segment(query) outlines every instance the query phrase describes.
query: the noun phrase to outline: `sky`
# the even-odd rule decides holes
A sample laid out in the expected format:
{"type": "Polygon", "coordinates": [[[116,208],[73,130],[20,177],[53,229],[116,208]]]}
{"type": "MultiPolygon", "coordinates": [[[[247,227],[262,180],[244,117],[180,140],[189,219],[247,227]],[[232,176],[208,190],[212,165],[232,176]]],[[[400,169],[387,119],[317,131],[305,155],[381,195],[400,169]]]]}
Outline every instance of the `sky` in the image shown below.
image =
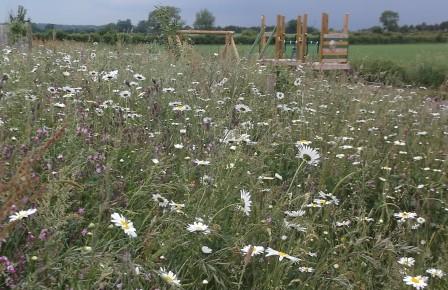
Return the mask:
{"type": "Polygon", "coordinates": [[[28,16],[36,23],[71,24],[81,24],[100,25],[115,22],[119,19],[131,19],[134,24],[143,19],[147,19],[149,12],[157,5],[169,5],[181,8],[183,20],[190,25],[194,22],[196,12],[205,7],[214,14],[216,18],[215,24],[223,26],[228,25],[254,26],[259,25],[261,15],[266,15],[268,25],[275,25],[275,15],[280,14],[285,15],[286,19],[293,19],[304,13],[308,13],[310,26],[320,27],[320,16],[323,11],[330,14],[330,27],[341,28],[344,14],[350,14],[350,28],[354,30],[370,27],[379,24],[379,16],[385,10],[392,10],[398,12],[400,16],[400,24],[418,24],[424,22],[430,24],[448,21],[448,0],[169,0],[75,0],[0,0],[0,22],[6,21],[11,10],[15,10],[19,4],[24,6],[28,11],[28,16]]]}

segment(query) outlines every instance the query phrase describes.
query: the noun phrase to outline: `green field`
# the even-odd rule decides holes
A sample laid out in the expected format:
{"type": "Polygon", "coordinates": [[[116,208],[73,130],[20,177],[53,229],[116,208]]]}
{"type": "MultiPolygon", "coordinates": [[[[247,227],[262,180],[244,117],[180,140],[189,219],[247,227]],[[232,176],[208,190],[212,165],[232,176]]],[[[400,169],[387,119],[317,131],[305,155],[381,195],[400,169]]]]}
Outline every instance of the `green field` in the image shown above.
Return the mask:
{"type": "MultiPolygon", "coordinates": [[[[447,79],[448,73],[448,44],[391,44],[389,45],[354,45],[350,46],[349,58],[356,70],[367,77],[368,80],[396,84],[411,84],[438,87],[447,79]]],[[[219,45],[198,45],[194,47],[203,54],[208,55],[222,51],[223,46],[219,45]]],[[[309,45],[309,59],[313,61],[318,61],[317,47],[314,45],[309,45]]],[[[239,45],[238,49],[241,56],[247,56],[251,46],[249,45],[239,45]]],[[[286,48],[285,58],[292,58],[292,45],[288,44],[286,48]]],[[[273,57],[273,45],[267,49],[265,56],[267,58],[273,57]]],[[[255,48],[255,53],[259,48],[255,48]]]]}
{"type": "MultiPolygon", "coordinates": [[[[426,62],[430,62],[440,66],[448,67],[448,43],[446,44],[397,44],[375,45],[354,45],[350,46],[350,60],[356,62],[375,59],[390,60],[406,66],[413,66],[419,63],[426,62]]],[[[222,45],[197,45],[196,47],[201,53],[210,54],[217,52],[222,51],[223,47],[222,45]]],[[[238,50],[241,56],[246,56],[250,49],[251,45],[238,45],[238,50]]],[[[315,58],[317,49],[315,45],[309,45],[309,51],[311,52],[312,58],[315,58]]],[[[292,46],[288,44],[287,49],[285,53],[285,57],[290,58],[291,56],[292,46]]],[[[273,56],[273,45],[267,51],[266,56],[273,56]]],[[[256,52],[257,48],[253,51],[256,52]]]]}

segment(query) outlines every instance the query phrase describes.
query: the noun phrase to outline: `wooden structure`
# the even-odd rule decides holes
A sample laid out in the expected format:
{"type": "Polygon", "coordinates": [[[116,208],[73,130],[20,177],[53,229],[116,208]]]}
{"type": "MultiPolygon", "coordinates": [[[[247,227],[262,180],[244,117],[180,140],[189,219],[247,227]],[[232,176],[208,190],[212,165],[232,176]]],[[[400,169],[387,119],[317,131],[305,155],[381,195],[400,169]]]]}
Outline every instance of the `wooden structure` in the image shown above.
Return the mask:
{"type": "Polygon", "coordinates": [[[284,59],[285,37],[286,39],[285,26],[285,17],[282,15],[277,15],[277,24],[272,32],[266,32],[266,17],[263,15],[261,19],[261,27],[259,45],[259,57],[262,62],[286,63],[297,62],[305,62],[306,49],[307,41],[307,23],[308,15],[304,14],[303,16],[297,16],[297,23],[295,47],[295,59],[284,59]],[[267,59],[263,58],[265,51],[267,47],[275,36],[275,59],[267,59]]]}
{"type": "Polygon", "coordinates": [[[349,44],[348,40],[349,36],[348,31],[349,15],[344,15],[344,24],[342,33],[334,33],[329,31],[329,17],[327,13],[322,13],[322,21],[320,38],[319,57],[319,63],[314,63],[313,66],[315,69],[324,70],[331,70],[336,69],[349,70],[350,66],[348,62],[348,48],[349,44]]]}
{"type": "MultiPolygon", "coordinates": [[[[262,15],[261,27],[259,44],[260,48],[259,63],[279,65],[296,66],[303,64],[307,64],[307,34],[308,14],[302,16],[298,16],[297,20],[295,48],[295,58],[284,58],[285,38],[285,17],[281,15],[277,15],[277,24],[272,32],[266,32],[266,18],[262,15]],[[275,49],[274,58],[264,58],[264,52],[275,34],[275,49]]],[[[316,70],[350,70],[351,68],[348,62],[348,48],[349,44],[348,39],[349,35],[348,33],[349,15],[345,15],[344,20],[344,25],[342,33],[334,33],[329,31],[329,17],[327,13],[322,13],[322,25],[320,38],[319,55],[319,62],[311,63],[312,68],[316,70]]]]}
{"type": "Polygon", "coordinates": [[[176,42],[181,45],[181,39],[183,35],[221,35],[225,37],[225,44],[224,49],[222,53],[222,57],[226,57],[230,54],[228,53],[233,53],[234,57],[239,61],[240,57],[237,49],[235,44],[234,37],[235,32],[234,31],[204,30],[178,30],[176,36],[176,42]]]}
{"type": "Polygon", "coordinates": [[[0,47],[5,46],[8,44],[8,25],[6,24],[0,24],[0,47]]]}

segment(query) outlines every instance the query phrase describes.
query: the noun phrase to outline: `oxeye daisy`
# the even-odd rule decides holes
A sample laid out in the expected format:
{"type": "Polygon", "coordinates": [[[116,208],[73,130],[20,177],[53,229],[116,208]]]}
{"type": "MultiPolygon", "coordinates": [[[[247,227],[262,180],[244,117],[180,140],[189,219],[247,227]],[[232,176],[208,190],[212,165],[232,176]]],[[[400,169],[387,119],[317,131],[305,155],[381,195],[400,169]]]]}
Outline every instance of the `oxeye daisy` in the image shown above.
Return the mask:
{"type": "Polygon", "coordinates": [[[49,92],[52,94],[53,94],[57,93],[57,89],[54,87],[48,87],[47,90],[49,92]]]}
{"type": "Polygon", "coordinates": [[[120,227],[121,227],[124,232],[132,238],[133,238],[137,237],[136,230],[132,222],[120,214],[118,213],[113,213],[111,216],[111,221],[115,226],[120,227]]]}
{"type": "Polygon", "coordinates": [[[277,92],[276,94],[276,98],[279,100],[283,99],[285,96],[286,95],[282,92],[277,92]]]}
{"type": "Polygon", "coordinates": [[[398,220],[398,222],[405,222],[406,220],[413,219],[417,218],[417,214],[414,212],[401,212],[397,213],[394,213],[394,218],[395,216],[398,220]]]}
{"type": "Polygon", "coordinates": [[[314,149],[306,145],[298,145],[296,146],[299,151],[297,156],[299,159],[303,159],[305,161],[310,165],[317,166],[319,162],[320,159],[320,155],[317,150],[314,149]]]}
{"type": "Polygon", "coordinates": [[[415,259],[411,257],[401,257],[398,261],[398,263],[406,267],[412,267],[415,263],[415,259]]]}
{"type": "Polygon", "coordinates": [[[251,256],[255,256],[264,253],[265,249],[263,246],[257,246],[247,245],[240,250],[242,255],[247,255],[251,250],[251,256]]]}
{"type": "Polygon", "coordinates": [[[297,257],[291,256],[289,254],[275,250],[271,248],[268,248],[266,251],[266,257],[271,256],[279,256],[279,261],[281,261],[285,258],[286,258],[293,262],[297,262],[301,260],[297,257]]]}
{"type": "Polygon", "coordinates": [[[159,274],[160,276],[167,284],[175,286],[180,286],[180,280],[178,279],[176,274],[175,274],[171,271],[167,272],[164,268],[160,268],[160,272],[159,274]]]}
{"type": "Polygon", "coordinates": [[[252,110],[246,105],[242,104],[238,104],[235,106],[235,110],[238,112],[242,113],[251,112],[252,110]]]}
{"type": "Polygon", "coordinates": [[[139,74],[134,74],[134,76],[133,76],[136,80],[141,81],[145,80],[146,79],[143,75],[139,74]]]}
{"type": "Polygon", "coordinates": [[[444,278],[442,277],[446,275],[445,274],[442,270],[433,268],[429,268],[431,269],[427,269],[426,272],[427,273],[431,275],[431,277],[436,278],[441,278],[439,279],[444,278]]]}
{"type": "Polygon", "coordinates": [[[427,283],[428,278],[429,277],[417,275],[419,276],[406,276],[403,280],[406,284],[412,286],[416,289],[421,289],[425,288],[428,284],[427,283]]]}
{"type": "Polygon", "coordinates": [[[9,216],[9,222],[11,222],[15,221],[20,220],[29,216],[37,212],[37,209],[33,208],[35,209],[22,210],[13,214],[9,216]]]}
{"type": "Polygon", "coordinates": [[[251,196],[250,192],[247,191],[243,189],[243,190],[240,191],[241,200],[243,201],[244,205],[245,206],[239,208],[245,213],[245,215],[249,216],[251,211],[251,204],[252,206],[251,196]]]}
{"type": "Polygon", "coordinates": [[[187,227],[187,229],[188,231],[193,233],[194,232],[201,232],[206,235],[209,234],[210,234],[210,230],[208,226],[205,224],[199,221],[195,221],[193,224],[189,224],[187,227]]]}
{"type": "Polygon", "coordinates": [[[210,161],[204,160],[200,160],[197,159],[193,160],[193,163],[197,165],[210,165],[210,161]]]}
{"type": "Polygon", "coordinates": [[[119,94],[121,98],[129,98],[131,95],[132,94],[128,91],[121,91],[119,94]]]}

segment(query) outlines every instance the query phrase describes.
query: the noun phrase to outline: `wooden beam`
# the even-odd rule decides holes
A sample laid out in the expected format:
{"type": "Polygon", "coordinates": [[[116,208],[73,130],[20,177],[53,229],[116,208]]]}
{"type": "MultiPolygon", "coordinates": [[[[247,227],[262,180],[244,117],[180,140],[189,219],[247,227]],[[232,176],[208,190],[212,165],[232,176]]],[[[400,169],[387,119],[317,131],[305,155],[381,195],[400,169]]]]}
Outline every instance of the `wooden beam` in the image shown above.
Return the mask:
{"type": "Polygon", "coordinates": [[[349,14],[345,14],[344,19],[344,21],[343,32],[347,34],[349,33],[349,14]]]}
{"type": "Polygon", "coordinates": [[[346,48],[323,48],[323,52],[324,56],[329,55],[347,55],[348,53],[348,49],[346,48]]]}
{"type": "Polygon", "coordinates": [[[333,45],[337,47],[345,47],[349,45],[349,42],[347,41],[329,41],[325,40],[323,43],[324,48],[325,47],[328,47],[333,45]]]}
{"type": "Polygon", "coordinates": [[[282,38],[282,25],[281,20],[282,22],[282,17],[281,15],[277,15],[277,29],[276,33],[275,50],[275,58],[278,59],[282,58],[282,51],[283,51],[281,42],[282,38]]]}
{"type": "Polygon", "coordinates": [[[324,63],[316,62],[312,64],[312,68],[315,70],[323,71],[332,70],[351,70],[351,66],[347,63],[324,63]]]}
{"type": "Polygon", "coordinates": [[[232,31],[228,31],[210,30],[211,31],[205,30],[178,30],[177,33],[180,34],[200,34],[219,35],[224,35],[233,34],[236,32],[232,31]]]}
{"type": "Polygon", "coordinates": [[[303,35],[302,31],[303,27],[302,22],[302,17],[300,16],[297,17],[296,26],[296,60],[298,61],[302,61],[303,57],[303,52],[304,54],[303,48],[303,44],[302,46],[303,41],[302,37],[303,35]]]}
{"type": "Polygon", "coordinates": [[[266,44],[267,40],[266,29],[266,18],[264,14],[261,18],[261,36],[259,48],[259,52],[260,54],[266,44]]]}
{"type": "Polygon", "coordinates": [[[346,39],[350,36],[346,33],[325,33],[324,36],[325,40],[332,39],[346,39]]]}
{"type": "Polygon", "coordinates": [[[321,31],[320,38],[320,60],[324,59],[323,58],[323,47],[322,43],[324,42],[324,35],[329,33],[328,29],[329,30],[328,26],[329,18],[327,13],[322,13],[321,31]]]}
{"type": "Polygon", "coordinates": [[[33,36],[32,29],[32,25],[30,21],[28,21],[27,23],[26,30],[27,28],[26,37],[27,35],[28,51],[31,52],[32,50],[32,44],[33,36]]]}
{"type": "Polygon", "coordinates": [[[305,62],[305,57],[307,53],[307,37],[308,25],[307,27],[308,21],[308,15],[306,14],[303,15],[302,30],[302,47],[303,53],[302,62],[305,62]]]}
{"type": "Polygon", "coordinates": [[[334,58],[332,59],[324,59],[323,58],[322,63],[346,63],[348,62],[347,58],[334,58]]]}
{"type": "Polygon", "coordinates": [[[230,35],[231,45],[233,49],[234,54],[238,62],[240,59],[239,54],[236,46],[235,43],[233,35],[230,35]]]}

